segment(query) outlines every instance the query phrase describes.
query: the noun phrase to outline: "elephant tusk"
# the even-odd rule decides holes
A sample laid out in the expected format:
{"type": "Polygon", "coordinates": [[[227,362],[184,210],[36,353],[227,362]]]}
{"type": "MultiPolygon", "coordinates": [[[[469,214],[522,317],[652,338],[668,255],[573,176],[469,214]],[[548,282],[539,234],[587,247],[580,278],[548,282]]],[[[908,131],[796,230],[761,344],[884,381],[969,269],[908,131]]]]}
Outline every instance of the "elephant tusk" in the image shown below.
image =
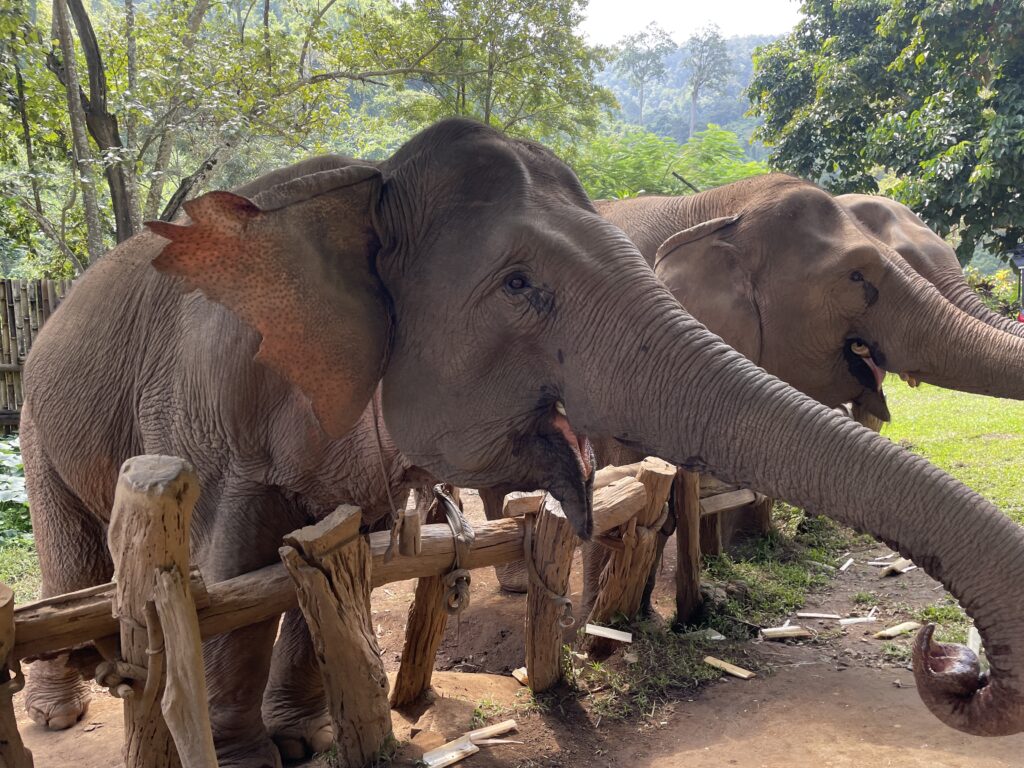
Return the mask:
{"type": "Polygon", "coordinates": [[[869,348],[865,343],[856,342],[851,345],[851,351],[855,354],[861,357],[868,357],[872,354],[869,348]]]}
{"type": "Polygon", "coordinates": [[[919,386],[920,382],[915,377],[910,374],[905,372],[902,372],[899,374],[901,379],[908,384],[911,388],[915,388],[919,386]]]}
{"type": "Polygon", "coordinates": [[[556,401],[555,406],[556,412],[563,416],[567,416],[566,408],[562,401],[556,401]]]}

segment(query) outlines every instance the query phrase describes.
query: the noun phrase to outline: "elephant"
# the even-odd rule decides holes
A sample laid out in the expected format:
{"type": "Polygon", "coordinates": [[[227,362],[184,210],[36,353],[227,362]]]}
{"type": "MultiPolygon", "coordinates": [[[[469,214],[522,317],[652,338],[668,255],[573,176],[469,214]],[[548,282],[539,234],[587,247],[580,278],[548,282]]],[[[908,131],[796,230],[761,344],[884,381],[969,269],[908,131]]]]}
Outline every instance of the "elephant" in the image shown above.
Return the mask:
{"type": "Polygon", "coordinates": [[[950,245],[927,226],[909,207],[886,197],[861,194],[845,194],[836,197],[836,201],[873,235],[898,253],[913,269],[930,282],[951,302],[964,312],[997,329],[1019,337],[1024,337],[1024,324],[994,312],[981,301],[976,293],[966,282],[955,252],[950,245]]]}
{"type": "MultiPolygon", "coordinates": [[[[210,582],[275,563],[281,537],[356,493],[345,486],[346,445],[375,455],[377,441],[365,415],[379,386],[379,411],[404,471],[389,483],[414,483],[413,472],[466,487],[549,490],[582,540],[592,533],[593,454],[588,437],[613,438],[627,448],[758,488],[888,541],[946,585],[975,619],[989,651],[992,675],[982,677],[969,649],[935,643],[926,627],[915,648],[915,675],[922,698],[939,719],[970,734],[1006,734],[1024,730],[1024,685],[1017,670],[1024,650],[1024,532],[987,501],[925,461],[808,398],[731,349],[683,309],[623,232],[600,216],[572,171],[549,151],[470,120],[449,118],[420,132],[378,165],[326,157],[268,174],[235,192],[214,191],[186,203],[187,221],[153,223],[91,265],[41,331],[26,364],[22,446],[45,594],[93,583],[110,572],[103,539],[118,465],[137,453],[174,453],[195,466],[202,487],[191,530],[193,559],[210,582]]],[[[279,766],[271,732],[316,713],[284,687],[291,659],[272,652],[276,621],[206,639],[203,649],[217,756],[222,768],[279,766]],[[271,723],[264,720],[263,701],[273,702],[271,723]]],[[[837,285],[848,303],[864,296],[861,284],[837,285]]]]}
{"type": "MultiPolygon", "coordinates": [[[[951,388],[1017,399],[1024,397],[1024,344],[1020,337],[1001,332],[1019,324],[1001,320],[975,299],[973,304],[952,250],[902,204],[856,194],[834,197],[813,184],[784,174],[767,174],[689,196],[597,201],[601,215],[624,230],[679,302],[702,323],[751,360],[819,402],[834,408],[852,401],[854,418],[876,429],[891,417],[881,388],[886,369],[898,371],[913,384],[920,380],[951,388]],[[862,291],[839,293],[849,283],[856,283],[862,291]]],[[[595,596],[594,585],[604,563],[603,549],[589,544],[584,551],[584,613],[595,596]]],[[[595,441],[598,463],[637,461],[642,457],[609,443],[595,441]]],[[[525,591],[526,581],[522,563],[512,563],[499,570],[499,581],[507,591],[525,591]]],[[[493,491],[482,494],[488,517],[501,516],[501,495],[493,491]]],[[[652,610],[646,598],[642,611],[652,610]]]]}

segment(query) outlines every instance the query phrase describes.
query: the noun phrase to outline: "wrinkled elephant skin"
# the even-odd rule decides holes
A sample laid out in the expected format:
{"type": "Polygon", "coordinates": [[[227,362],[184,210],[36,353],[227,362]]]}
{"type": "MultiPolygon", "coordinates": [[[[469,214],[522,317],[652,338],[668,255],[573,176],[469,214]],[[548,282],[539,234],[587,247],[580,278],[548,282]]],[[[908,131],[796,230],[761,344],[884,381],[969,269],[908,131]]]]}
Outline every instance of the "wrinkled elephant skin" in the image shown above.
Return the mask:
{"type": "MultiPolygon", "coordinates": [[[[466,120],[448,120],[420,133],[377,167],[330,157],[286,169],[233,193],[211,192],[186,204],[190,221],[157,225],[115,248],[89,269],[41,332],[25,368],[24,455],[45,588],[49,594],[110,575],[102,537],[117,470],[124,459],[139,453],[177,453],[195,465],[202,488],[193,523],[193,557],[211,583],[276,561],[280,536],[355,493],[332,475],[344,444],[374,456],[376,439],[365,409],[379,384],[383,419],[407,467],[463,486],[551,490],[582,537],[589,535],[592,476],[586,435],[610,437],[629,448],[756,488],[877,535],[945,583],[975,618],[986,642],[993,674],[950,689],[930,647],[922,647],[918,684],[933,711],[951,725],[976,733],[1010,733],[1024,727],[1022,602],[1024,598],[1024,535],[993,506],[928,463],[797,392],[732,350],[683,310],[625,235],[598,215],[571,171],[547,151],[466,120]],[[973,531],[970,548],[959,533],[973,531]]],[[[281,682],[270,666],[275,622],[266,622],[203,643],[220,768],[275,766],[279,758],[260,715],[263,686],[281,682]]],[[[835,277],[844,304],[864,305],[870,293],[846,274],[835,277]]],[[[883,291],[886,276],[869,271],[864,280],[883,291]]],[[[795,222],[811,210],[790,210],[795,222]]]]}

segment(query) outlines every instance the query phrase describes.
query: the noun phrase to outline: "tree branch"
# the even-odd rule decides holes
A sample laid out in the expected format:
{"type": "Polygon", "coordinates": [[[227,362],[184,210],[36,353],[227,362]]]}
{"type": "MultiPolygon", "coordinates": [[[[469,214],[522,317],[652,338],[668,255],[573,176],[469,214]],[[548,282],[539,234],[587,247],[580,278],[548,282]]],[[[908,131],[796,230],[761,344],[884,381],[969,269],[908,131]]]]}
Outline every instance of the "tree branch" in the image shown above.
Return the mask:
{"type": "Polygon", "coordinates": [[[22,208],[35,220],[43,234],[54,243],[73,266],[77,274],[81,274],[85,271],[85,267],[63,238],[58,233],[56,228],[43,213],[36,210],[32,202],[21,195],[16,194],[12,196],[22,208]]]}

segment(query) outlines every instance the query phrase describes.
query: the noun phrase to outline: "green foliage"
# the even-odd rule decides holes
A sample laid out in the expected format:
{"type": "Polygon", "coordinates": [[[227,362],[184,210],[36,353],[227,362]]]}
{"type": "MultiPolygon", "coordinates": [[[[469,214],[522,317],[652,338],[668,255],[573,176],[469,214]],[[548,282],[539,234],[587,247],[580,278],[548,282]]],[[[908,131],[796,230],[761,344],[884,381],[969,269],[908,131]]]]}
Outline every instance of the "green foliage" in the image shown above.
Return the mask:
{"type": "MultiPolygon", "coordinates": [[[[776,38],[770,36],[728,37],[722,41],[726,62],[724,79],[718,80],[716,88],[700,90],[696,104],[694,133],[713,123],[737,134],[748,157],[759,160],[764,156],[764,148],[758,143],[751,144],[751,135],[761,121],[745,115],[750,105],[745,93],[753,71],[752,53],[755,48],[776,38]]],[[[683,143],[689,138],[695,53],[691,39],[663,57],[664,76],[647,83],[644,90],[643,126],[654,133],[683,143]]],[[[628,122],[639,123],[640,88],[612,65],[599,74],[598,81],[610,89],[621,107],[616,117],[628,122]]]]}
{"type": "Polygon", "coordinates": [[[885,389],[894,420],[884,428],[883,434],[927,458],[933,463],[990,500],[1017,522],[1024,523],[1024,503],[1020,491],[1020,468],[1024,462],[1024,403],[947,390],[924,384],[915,389],[908,388],[895,375],[887,377],[885,389]]]}
{"type": "MultiPolygon", "coordinates": [[[[132,199],[123,205],[135,221],[159,216],[185,179],[198,176],[188,195],[237,185],[267,170],[315,153],[332,152],[374,159],[384,157],[415,132],[441,116],[472,116],[519,135],[565,145],[595,128],[614,102],[609,92],[594,83],[604,52],[586,46],[579,31],[584,3],[579,0],[534,3],[523,0],[354,0],[308,4],[276,0],[264,6],[233,0],[224,3],[134,2],[134,25],[129,36],[125,3],[100,0],[86,4],[102,58],[102,66],[79,48],[77,62],[87,99],[95,96],[85,82],[90,71],[106,80],[108,114],[117,122],[119,146],[90,145],[97,172],[119,165],[127,176],[132,199]]],[[[57,76],[63,64],[50,36],[50,5],[17,0],[0,8],[0,271],[17,276],[66,276],[87,263],[80,186],[73,166],[65,90],[57,76]]],[[[102,173],[95,173],[104,245],[114,245],[114,196],[102,173]]]]}
{"type": "Polygon", "coordinates": [[[613,63],[614,71],[627,79],[628,83],[636,90],[638,97],[638,121],[641,126],[644,122],[644,108],[648,86],[663,79],[666,74],[664,58],[677,47],[667,32],[655,22],[651,22],[640,32],[624,37],[617,46],[613,63]]]}
{"type": "Polygon", "coordinates": [[[1020,214],[1020,198],[1024,184],[1024,45],[1020,3],[985,0],[861,0],[834,3],[830,0],[803,0],[804,18],[789,36],[760,50],[755,57],[756,72],[749,90],[754,112],[766,121],[757,136],[772,146],[772,163],[780,168],[820,181],[835,192],[876,192],[878,176],[890,173],[897,179],[887,192],[915,210],[937,233],[959,235],[958,253],[966,260],[980,241],[1001,253],[1024,239],[1024,219],[1020,214]]]}
{"type": "Polygon", "coordinates": [[[971,264],[964,268],[964,275],[967,282],[989,308],[1002,315],[1009,317],[1016,318],[1019,308],[1018,283],[1017,275],[1009,268],[1002,269],[990,274],[984,274],[971,264]]]}
{"type": "Polygon", "coordinates": [[[567,155],[589,195],[595,199],[622,198],[645,194],[683,195],[693,191],[672,173],[679,175],[701,190],[767,172],[767,167],[762,163],[747,160],[736,135],[715,125],[697,134],[684,145],[633,126],[618,125],[610,127],[577,146],[567,155]]]}

